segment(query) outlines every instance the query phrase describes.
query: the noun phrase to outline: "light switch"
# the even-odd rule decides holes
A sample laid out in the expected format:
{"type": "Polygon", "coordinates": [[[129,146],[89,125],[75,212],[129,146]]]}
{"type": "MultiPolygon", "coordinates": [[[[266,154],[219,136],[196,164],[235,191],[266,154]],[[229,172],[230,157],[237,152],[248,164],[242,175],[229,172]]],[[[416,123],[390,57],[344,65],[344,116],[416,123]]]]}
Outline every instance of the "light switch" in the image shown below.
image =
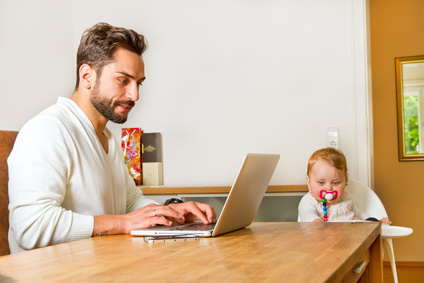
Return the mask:
{"type": "Polygon", "coordinates": [[[328,128],[328,146],[331,147],[338,149],[339,147],[339,141],[338,128],[328,128]]]}

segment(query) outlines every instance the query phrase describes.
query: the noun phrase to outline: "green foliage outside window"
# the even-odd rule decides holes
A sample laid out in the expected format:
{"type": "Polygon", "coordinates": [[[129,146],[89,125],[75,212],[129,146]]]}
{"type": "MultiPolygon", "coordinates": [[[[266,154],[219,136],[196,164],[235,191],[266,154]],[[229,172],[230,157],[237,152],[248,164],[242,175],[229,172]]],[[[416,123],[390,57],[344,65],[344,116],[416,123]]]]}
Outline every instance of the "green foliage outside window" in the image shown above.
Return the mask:
{"type": "Polygon", "coordinates": [[[418,103],[418,96],[405,96],[404,99],[404,128],[405,144],[405,148],[406,154],[414,154],[419,153],[419,123],[418,108],[419,110],[418,103]]]}

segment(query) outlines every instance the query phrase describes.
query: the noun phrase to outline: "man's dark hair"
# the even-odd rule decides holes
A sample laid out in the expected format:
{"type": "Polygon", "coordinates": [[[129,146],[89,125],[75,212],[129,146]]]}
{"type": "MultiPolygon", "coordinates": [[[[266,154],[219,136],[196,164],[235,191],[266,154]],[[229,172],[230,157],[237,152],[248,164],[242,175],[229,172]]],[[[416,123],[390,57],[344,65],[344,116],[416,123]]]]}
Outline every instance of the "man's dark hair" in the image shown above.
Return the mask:
{"type": "Polygon", "coordinates": [[[147,43],[143,35],[139,34],[133,30],[112,26],[106,23],[100,22],[87,30],[83,33],[77,53],[77,76],[75,89],[77,89],[79,84],[79,69],[84,64],[90,65],[96,72],[100,78],[104,66],[112,62],[114,53],[117,47],[126,49],[141,56],[143,52],[147,49],[147,43]]]}

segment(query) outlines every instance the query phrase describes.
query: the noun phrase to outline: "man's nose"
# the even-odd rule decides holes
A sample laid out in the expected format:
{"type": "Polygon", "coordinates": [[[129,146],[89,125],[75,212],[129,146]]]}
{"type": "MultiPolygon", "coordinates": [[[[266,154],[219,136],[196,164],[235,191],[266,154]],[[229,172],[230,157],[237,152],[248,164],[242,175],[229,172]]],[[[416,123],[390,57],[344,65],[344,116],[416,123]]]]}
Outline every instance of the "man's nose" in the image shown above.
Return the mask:
{"type": "Polygon", "coordinates": [[[129,88],[126,96],[132,101],[138,101],[139,97],[139,89],[138,84],[132,84],[129,88]]]}

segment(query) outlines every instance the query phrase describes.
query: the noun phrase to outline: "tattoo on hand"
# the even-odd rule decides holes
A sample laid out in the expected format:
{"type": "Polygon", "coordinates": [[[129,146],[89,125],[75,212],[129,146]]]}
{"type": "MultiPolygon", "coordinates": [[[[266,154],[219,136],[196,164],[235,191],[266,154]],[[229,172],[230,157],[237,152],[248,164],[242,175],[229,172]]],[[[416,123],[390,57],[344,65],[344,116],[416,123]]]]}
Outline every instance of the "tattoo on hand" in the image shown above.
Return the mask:
{"type": "Polygon", "coordinates": [[[108,235],[108,231],[102,231],[104,232],[97,233],[96,236],[104,236],[108,235]]]}

